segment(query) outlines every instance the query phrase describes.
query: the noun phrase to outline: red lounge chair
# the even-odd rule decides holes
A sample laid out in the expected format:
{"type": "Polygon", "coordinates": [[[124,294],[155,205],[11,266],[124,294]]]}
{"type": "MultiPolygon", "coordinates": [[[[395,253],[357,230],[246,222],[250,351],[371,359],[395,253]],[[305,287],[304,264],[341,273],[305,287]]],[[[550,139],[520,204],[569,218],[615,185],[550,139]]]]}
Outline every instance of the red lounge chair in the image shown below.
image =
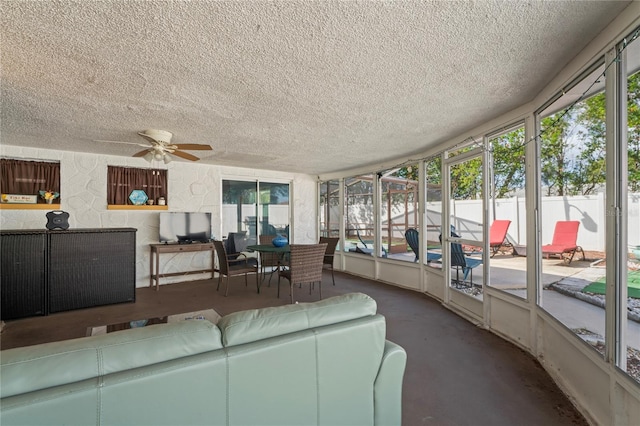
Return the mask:
{"type": "Polygon", "coordinates": [[[583,249],[577,245],[577,235],[580,222],[578,221],[558,221],[555,226],[552,244],[542,246],[542,254],[548,258],[551,255],[559,255],[565,263],[570,264],[577,250],[581,252],[584,261],[585,257],[583,249]]]}
{"type": "Polygon", "coordinates": [[[490,228],[490,234],[489,239],[490,243],[491,257],[493,257],[505,243],[507,232],[511,222],[510,220],[494,220],[490,228]]]}

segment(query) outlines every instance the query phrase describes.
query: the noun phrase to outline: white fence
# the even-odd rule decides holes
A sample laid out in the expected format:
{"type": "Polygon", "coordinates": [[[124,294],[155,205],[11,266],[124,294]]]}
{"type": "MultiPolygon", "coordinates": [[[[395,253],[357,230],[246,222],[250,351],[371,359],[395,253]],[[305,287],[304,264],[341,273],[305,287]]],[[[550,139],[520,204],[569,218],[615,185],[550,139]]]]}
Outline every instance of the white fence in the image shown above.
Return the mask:
{"type": "MultiPolygon", "coordinates": [[[[254,226],[256,222],[256,208],[255,204],[241,204],[239,213],[238,205],[226,204],[222,206],[222,236],[226,236],[230,232],[242,231],[255,232],[255,228],[250,229],[250,225],[254,226]]],[[[289,224],[289,205],[278,205],[268,205],[265,218],[268,218],[268,223],[274,226],[277,232],[284,232],[285,227],[289,224]]],[[[266,232],[262,230],[259,232],[266,232]]]]}
{"type": "MultiPolygon", "coordinates": [[[[607,212],[604,193],[591,196],[565,196],[543,197],[541,207],[540,222],[542,244],[550,244],[552,240],[556,222],[570,220],[580,221],[577,244],[588,250],[605,251],[606,243],[605,229],[607,212]]],[[[509,238],[519,244],[526,245],[526,212],[524,198],[516,197],[508,199],[497,199],[495,203],[495,219],[508,219],[512,221],[508,233],[509,238]]],[[[633,246],[640,245],[640,194],[629,194],[628,201],[628,245],[633,246]]],[[[457,208],[458,218],[471,219],[464,208],[457,208]]],[[[489,211],[494,211],[491,205],[489,211]]]]}
{"type": "MultiPolygon", "coordinates": [[[[576,220],[580,222],[577,244],[588,250],[605,251],[605,223],[607,212],[604,193],[590,196],[543,197],[541,209],[541,237],[543,245],[551,243],[556,221],[576,220]]],[[[526,209],[524,196],[504,199],[495,199],[489,207],[491,218],[512,220],[508,232],[509,240],[520,245],[526,245],[526,209]]],[[[451,201],[451,223],[464,238],[481,240],[482,200],[451,201]]],[[[627,203],[628,219],[628,246],[640,246],[640,193],[629,194],[627,203]]],[[[437,241],[440,232],[441,216],[441,203],[426,203],[427,238],[431,241],[437,241]]],[[[347,213],[351,223],[362,223],[363,219],[373,221],[373,205],[367,204],[354,206],[347,213]]],[[[404,217],[403,205],[394,206],[394,217],[404,217]]],[[[331,210],[332,219],[338,218],[338,209],[337,205],[331,210]]],[[[409,217],[413,217],[413,211],[409,211],[409,217]]]]}

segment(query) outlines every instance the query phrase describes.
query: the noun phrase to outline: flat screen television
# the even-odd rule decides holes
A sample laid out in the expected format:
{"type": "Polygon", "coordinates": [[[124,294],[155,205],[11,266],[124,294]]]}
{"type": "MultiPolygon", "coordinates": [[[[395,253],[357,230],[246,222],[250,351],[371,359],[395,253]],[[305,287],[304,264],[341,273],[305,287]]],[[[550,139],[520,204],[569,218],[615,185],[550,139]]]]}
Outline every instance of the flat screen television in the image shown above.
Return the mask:
{"type": "Polygon", "coordinates": [[[211,213],[201,212],[161,212],[159,224],[159,242],[176,242],[180,243],[203,242],[208,242],[211,238],[211,213]]]}

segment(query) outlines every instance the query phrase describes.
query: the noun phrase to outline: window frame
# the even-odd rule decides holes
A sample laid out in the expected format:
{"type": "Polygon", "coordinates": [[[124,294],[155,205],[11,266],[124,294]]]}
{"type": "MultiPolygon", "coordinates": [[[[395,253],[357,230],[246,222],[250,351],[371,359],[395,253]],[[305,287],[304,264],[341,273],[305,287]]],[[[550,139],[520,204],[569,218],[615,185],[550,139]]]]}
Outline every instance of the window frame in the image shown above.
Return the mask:
{"type": "Polygon", "coordinates": [[[5,176],[9,168],[7,161],[26,168],[25,172],[30,176],[37,175],[36,177],[25,177],[21,178],[31,180],[34,187],[34,191],[28,194],[24,193],[24,184],[22,189],[18,189],[14,186],[7,187],[8,182],[0,177],[0,182],[4,182],[4,187],[0,187],[0,191],[3,195],[0,208],[9,209],[50,209],[54,206],[60,206],[61,202],[61,167],[59,161],[51,160],[52,161],[44,160],[2,157],[0,160],[3,164],[0,168],[2,169],[1,175],[5,176]],[[14,203],[5,202],[4,194],[35,196],[36,202],[14,203]],[[52,199],[51,203],[47,202],[40,191],[49,191],[58,195],[52,199]],[[52,166],[50,170],[42,171],[36,169],[52,166]],[[42,185],[36,185],[36,180],[41,181],[39,180],[46,179],[42,185]],[[46,178],[52,178],[51,182],[47,181],[46,178]]]}
{"type": "Polygon", "coordinates": [[[168,192],[168,170],[164,169],[117,166],[107,165],[107,191],[106,196],[108,209],[140,209],[167,210],[169,201],[168,192]],[[134,205],[129,198],[132,190],[143,190],[149,199],[155,202],[143,205],[134,205]],[[125,186],[129,188],[124,200],[118,200],[118,194],[114,192],[114,185],[125,186]],[[117,171],[123,172],[127,181],[119,184],[113,180],[117,171]],[[133,177],[132,172],[140,173],[143,183],[139,184],[132,181],[133,177]],[[156,175],[165,182],[153,185],[150,180],[156,179],[156,175]],[[164,205],[159,201],[164,198],[164,205]]]}

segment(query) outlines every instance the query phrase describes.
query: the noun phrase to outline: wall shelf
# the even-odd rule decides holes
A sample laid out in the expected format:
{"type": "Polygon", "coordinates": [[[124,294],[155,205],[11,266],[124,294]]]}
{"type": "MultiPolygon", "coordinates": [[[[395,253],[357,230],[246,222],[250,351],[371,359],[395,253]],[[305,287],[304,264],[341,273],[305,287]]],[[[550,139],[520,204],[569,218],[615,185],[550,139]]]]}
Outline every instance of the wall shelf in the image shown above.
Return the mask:
{"type": "Polygon", "coordinates": [[[15,210],[53,210],[60,209],[61,203],[43,204],[30,204],[8,203],[0,203],[0,209],[15,210]]]}
{"type": "Polygon", "coordinates": [[[168,205],[161,206],[163,205],[107,205],[107,210],[168,210],[168,205]]]}

